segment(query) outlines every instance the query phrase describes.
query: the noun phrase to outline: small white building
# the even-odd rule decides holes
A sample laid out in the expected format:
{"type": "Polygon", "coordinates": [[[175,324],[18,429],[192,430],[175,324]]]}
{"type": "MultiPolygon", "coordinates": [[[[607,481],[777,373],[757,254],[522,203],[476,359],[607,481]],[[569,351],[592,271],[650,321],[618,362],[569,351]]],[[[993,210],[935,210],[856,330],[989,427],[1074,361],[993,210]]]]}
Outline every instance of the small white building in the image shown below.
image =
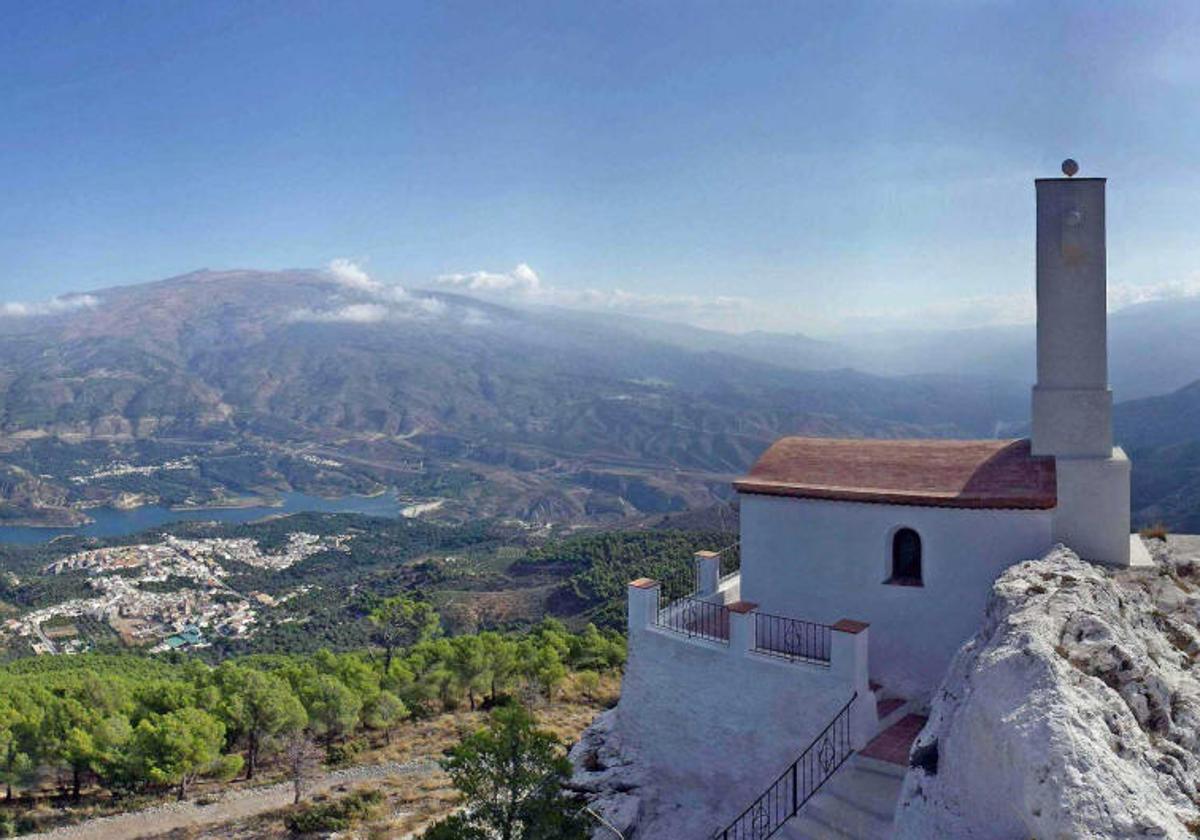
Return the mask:
{"type": "Polygon", "coordinates": [[[993,579],[1009,565],[1040,556],[1060,541],[1092,561],[1118,566],[1150,561],[1139,541],[1130,536],[1129,460],[1113,443],[1107,368],[1104,179],[1068,177],[1036,180],[1038,356],[1031,439],[978,441],[787,438],[778,440],[735,485],[741,508],[741,572],[719,580],[719,556],[700,554],[693,593],[668,604],[658,582],[641,578],[629,588],[629,661],[616,723],[623,741],[635,747],[664,787],[691,791],[700,836],[766,837],[780,830],[855,750],[905,762],[914,727],[955,652],[978,629],[993,579]]]}

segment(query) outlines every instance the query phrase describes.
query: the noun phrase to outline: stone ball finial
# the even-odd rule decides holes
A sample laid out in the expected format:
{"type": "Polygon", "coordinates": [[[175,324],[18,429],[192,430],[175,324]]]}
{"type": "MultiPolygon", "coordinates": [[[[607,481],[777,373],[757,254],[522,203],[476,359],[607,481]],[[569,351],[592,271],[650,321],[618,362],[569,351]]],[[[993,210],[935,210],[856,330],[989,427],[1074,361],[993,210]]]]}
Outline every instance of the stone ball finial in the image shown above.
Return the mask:
{"type": "Polygon", "coordinates": [[[1073,176],[1077,173],[1079,168],[1078,164],[1074,159],[1068,158],[1061,165],[1061,169],[1064,174],[1069,177],[1073,176]]]}

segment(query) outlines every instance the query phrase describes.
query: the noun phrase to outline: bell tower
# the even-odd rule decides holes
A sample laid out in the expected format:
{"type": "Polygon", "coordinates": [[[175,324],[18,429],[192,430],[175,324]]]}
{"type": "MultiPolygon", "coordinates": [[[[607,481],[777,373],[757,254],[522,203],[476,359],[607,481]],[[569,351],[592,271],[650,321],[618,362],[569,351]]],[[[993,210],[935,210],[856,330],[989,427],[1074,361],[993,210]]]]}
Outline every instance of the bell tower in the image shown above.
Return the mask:
{"type": "Polygon", "coordinates": [[[1076,551],[1082,558],[1123,567],[1130,562],[1130,463],[1122,449],[1113,446],[1111,389],[1108,384],[1107,353],[1105,178],[1073,178],[1079,166],[1069,159],[1062,164],[1065,177],[1036,179],[1037,382],[1032,393],[1032,453],[1056,457],[1057,499],[1053,537],[1076,551]]]}

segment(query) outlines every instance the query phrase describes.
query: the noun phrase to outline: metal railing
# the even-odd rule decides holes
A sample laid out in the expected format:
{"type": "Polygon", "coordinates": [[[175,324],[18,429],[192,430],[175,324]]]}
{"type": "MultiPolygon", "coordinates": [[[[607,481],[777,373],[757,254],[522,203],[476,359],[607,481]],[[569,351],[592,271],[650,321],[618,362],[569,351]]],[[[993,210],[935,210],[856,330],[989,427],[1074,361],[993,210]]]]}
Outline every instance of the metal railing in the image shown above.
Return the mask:
{"type": "Polygon", "coordinates": [[[730,611],[724,604],[707,601],[691,596],[687,596],[670,603],[661,600],[655,622],[658,627],[691,637],[700,638],[727,643],[729,639],[730,611]]]}
{"type": "Polygon", "coordinates": [[[828,664],[830,660],[832,630],[830,626],[787,617],[755,612],[755,627],[754,652],[789,659],[828,664]]]}
{"type": "Polygon", "coordinates": [[[854,752],[851,746],[851,723],[850,710],[857,697],[856,692],[826,727],[791,765],[768,787],[766,791],[727,827],[713,835],[713,840],[765,840],[776,833],[820,788],[854,752]]]}

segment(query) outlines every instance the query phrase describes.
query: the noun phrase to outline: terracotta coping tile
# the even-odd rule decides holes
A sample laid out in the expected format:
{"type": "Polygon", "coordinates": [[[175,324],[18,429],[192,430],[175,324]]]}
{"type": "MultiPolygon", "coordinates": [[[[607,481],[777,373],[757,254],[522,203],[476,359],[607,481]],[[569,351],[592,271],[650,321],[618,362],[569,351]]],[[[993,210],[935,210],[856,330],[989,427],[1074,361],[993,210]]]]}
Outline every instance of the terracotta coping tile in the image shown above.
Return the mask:
{"type": "Polygon", "coordinates": [[[1029,440],[882,440],[788,437],[777,440],[733,487],[744,493],[832,500],[959,508],[1053,509],[1057,503],[1056,466],[1053,456],[1033,456],[1029,440]]]}
{"type": "Polygon", "coordinates": [[[731,612],[742,614],[746,614],[758,608],[758,604],[756,603],[740,600],[726,605],[727,609],[731,612]]]}
{"type": "Polygon", "coordinates": [[[643,577],[632,581],[629,585],[636,588],[643,589],[649,589],[658,585],[658,582],[649,578],[643,577]]]}
{"type": "Polygon", "coordinates": [[[868,628],[869,624],[865,622],[843,618],[832,625],[832,630],[853,634],[857,634],[868,628]]]}

